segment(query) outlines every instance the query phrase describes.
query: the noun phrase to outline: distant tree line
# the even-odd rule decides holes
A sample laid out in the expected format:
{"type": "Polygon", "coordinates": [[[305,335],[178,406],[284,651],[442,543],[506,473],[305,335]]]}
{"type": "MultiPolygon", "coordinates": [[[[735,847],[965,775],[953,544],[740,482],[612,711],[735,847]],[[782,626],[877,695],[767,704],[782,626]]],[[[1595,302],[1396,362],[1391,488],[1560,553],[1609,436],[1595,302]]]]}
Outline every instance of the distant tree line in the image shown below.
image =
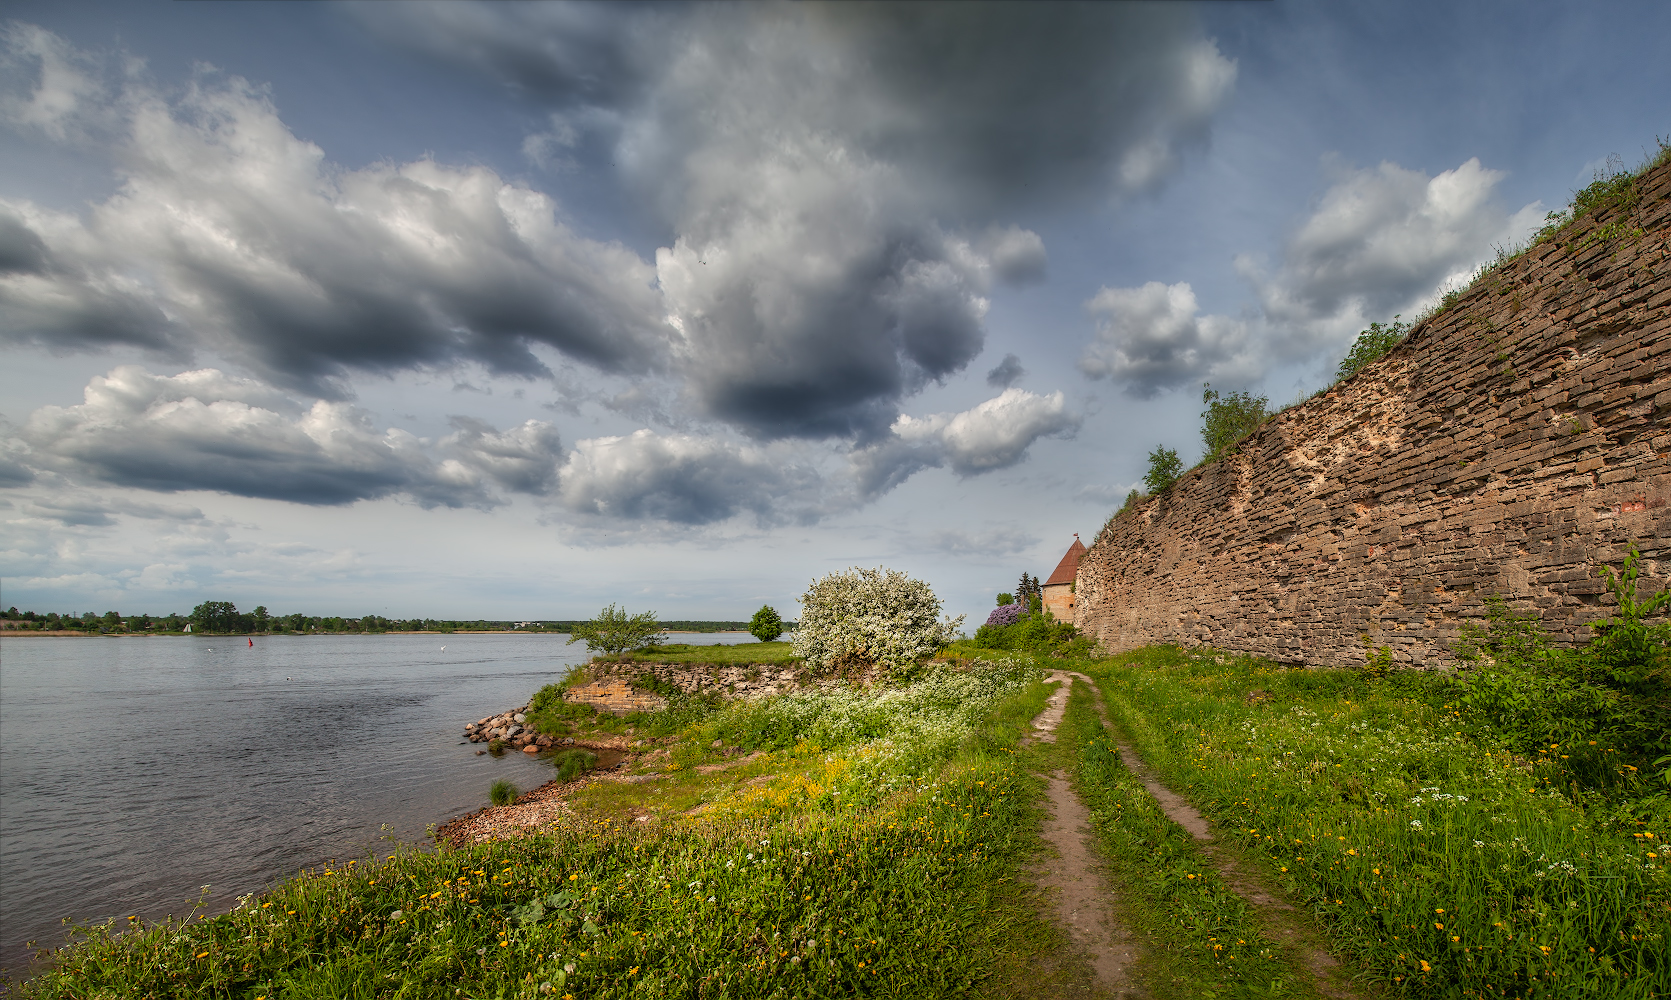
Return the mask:
{"type": "MultiPolygon", "coordinates": [[[[123,614],[116,611],[73,613],[21,611],[14,606],[0,613],[0,620],[16,623],[12,628],[80,631],[103,634],[184,632],[189,623],[194,633],[315,634],[324,633],[376,633],[406,631],[517,631],[567,633],[585,620],[510,621],[506,620],[442,620],[431,618],[398,619],[373,614],[360,617],[310,616],[302,614],[272,615],[264,605],[241,613],[233,602],[207,601],[195,607],[189,614],[123,614]]],[[[748,631],[749,621],[661,621],[662,629],[696,632],[748,631]]]]}

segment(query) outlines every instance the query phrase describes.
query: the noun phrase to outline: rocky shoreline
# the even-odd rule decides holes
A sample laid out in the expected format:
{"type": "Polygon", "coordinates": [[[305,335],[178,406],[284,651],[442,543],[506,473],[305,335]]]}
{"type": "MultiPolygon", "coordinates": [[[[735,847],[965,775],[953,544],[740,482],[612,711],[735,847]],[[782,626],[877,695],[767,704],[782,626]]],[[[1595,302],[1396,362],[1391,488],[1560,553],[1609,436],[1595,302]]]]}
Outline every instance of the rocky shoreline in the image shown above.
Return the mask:
{"type": "Polygon", "coordinates": [[[554,738],[526,728],[528,706],[524,705],[464,725],[464,736],[467,742],[491,743],[496,740],[506,747],[534,754],[557,744],[554,738]]]}
{"type": "Polygon", "coordinates": [[[550,750],[572,747],[596,751],[613,751],[623,758],[606,766],[594,768],[567,782],[554,778],[504,806],[489,805],[453,819],[435,828],[434,839],[457,848],[496,838],[530,833],[568,817],[567,796],[595,781],[635,780],[619,774],[639,758],[634,751],[647,743],[624,736],[556,737],[527,728],[526,704],[467,724],[464,728],[465,743],[498,743],[507,750],[517,750],[531,755],[550,750]]]}

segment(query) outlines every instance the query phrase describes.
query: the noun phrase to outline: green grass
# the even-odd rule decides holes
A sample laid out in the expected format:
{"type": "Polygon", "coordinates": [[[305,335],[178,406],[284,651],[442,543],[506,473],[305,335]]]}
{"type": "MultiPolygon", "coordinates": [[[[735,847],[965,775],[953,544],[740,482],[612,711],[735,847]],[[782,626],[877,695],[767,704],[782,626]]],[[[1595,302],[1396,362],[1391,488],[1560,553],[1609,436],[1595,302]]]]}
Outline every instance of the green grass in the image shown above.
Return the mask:
{"type": "Polygon", "coordinates": [[[648,663],[688,663],[726,665],[790,665],[802,662],[801,658],[794,655],[792,643],[781,642],[754,642],[712,645],[670,643],[645,650],[630,651],[617,658],[624,661],[648,663]]]}
{"type": "Polygon", "coordinates": [[[509,780],[498,780],[491,785],[489,798],[492,805],[499,806],[511,805],[519,795],[518,789],[509,780]]]}
{"type": "Polygon", "coordinates": [[[1671,997],[1671,875],[1666,868],[1671,809],[1624,764],[1616,784],[1602,791],[1583,791],[1575,765],[1588,766],[1592,748],[1544,747],[1538,754],[1514,754],[1493,731],[1466,723],[1456,709],[1423,698],[1420,676],[1375,681],[1354,670],[1291,670],[1263,661],[1160,647],[1090,666],[1117,724],[1128,732],[1140,754],[1240,847],[1275,870],[1285,890],[1319,916],[1334,946],[1395,995],[1419,997],[1671,997]]]}
{"type": "MultiPolygon", "coordinates": [[[[407,851],[307,872],[221,916],[145,925],[85,927],[79,943],[57,954],[57,967],[22,987],[23,996],[266,997],[807,997],[852,996],[945,997],[1034,993],[1010,988],[1056,938],[1012,889],[1021,865],[1036,847],[1038,781],[1012,747],[1046,695],[1030,667],[954,672],[941,669],[905,689],[780,697],[797,737],[790,748],[761,752],[762,783],[675,770],[710,806],[700,815],[669,814],[663,822],[635,823],[623,813],[643,802],[583,800],[572,824],[549,832],[439,853],[407,851]]],[[[680,736],[687,743],[703,740],[710,729],[699,727],[680,736]]],[[[705,725],[727,728],[721,711],[705,725]]]]}

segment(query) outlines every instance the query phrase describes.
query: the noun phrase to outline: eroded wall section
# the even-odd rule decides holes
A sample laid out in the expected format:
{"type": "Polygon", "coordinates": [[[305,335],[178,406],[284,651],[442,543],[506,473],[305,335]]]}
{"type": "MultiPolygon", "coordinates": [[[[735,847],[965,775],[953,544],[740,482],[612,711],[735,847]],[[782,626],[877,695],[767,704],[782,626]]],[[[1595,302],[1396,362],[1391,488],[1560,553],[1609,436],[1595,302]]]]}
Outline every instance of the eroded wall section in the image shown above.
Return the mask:
{"type": "Polygon", "coordinates": [[[1611,598],[1595,572],[1601,563],[1618,565],[1633,540],[1648,559],[1641,590],[1664,585],[1671,528],[1671,436],[1666,423],[1671,404],[1671,168],[1661,167],[1638,180],[1639,201],[1578,223],[1557,242],[1541,244],[1482,279],[1454,307],[1421,325],[1382,362],[1267,423],[1230,458],[1193,471],[1166,493],[1111,519],[1079,565],[1075,621],[1113,651],[1160,642],[1203,644],[1313,665],[1362,663],[1365,635],[1406,663],[1444,664],[1463,620],[1483,614],[1482,597],[1493,591],[1540,612],[1547,628],[1570,642],[1588,641],[1588,622],[1605,614],[1611,598]]]}

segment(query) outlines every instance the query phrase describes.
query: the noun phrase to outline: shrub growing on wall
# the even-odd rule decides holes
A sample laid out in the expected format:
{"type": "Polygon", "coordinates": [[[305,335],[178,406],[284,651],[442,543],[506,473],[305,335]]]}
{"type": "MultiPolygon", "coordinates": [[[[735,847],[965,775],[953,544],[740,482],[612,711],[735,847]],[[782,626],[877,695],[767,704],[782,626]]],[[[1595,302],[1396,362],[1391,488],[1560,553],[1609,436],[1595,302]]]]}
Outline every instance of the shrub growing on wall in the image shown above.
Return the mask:
{"type": "Polygon", "coordinates": [[[1203,403],[1208,407],[1201,415],[1203,421],[1202,434],[1207,460],[1215,460],[1230,450],[1240,439],[1253,432],[1268,415],[1268,397],[1256,397],[1246,392],[1220,393],[1203,384],[1203,403]]]}
{"type": "Polygon", "coordinates": [[[794,639],[795,654],[804,657],[810,667],[824,668],[843,658],[852,657],[898,669],[930,655],[955,637],[965,616],[940,621],[941,602],[926,583],[894,570],[854,568],[817,579],[801,598],[802,609],[794,639]]]}
{"type": "MultiPolygon", "coordinates": [[[[1183,470],[1182,462],[1175,450],[1158,446],[1148,455],[1148,468],[1143,481],[1147,492],[1151,495],[1164,492],[1179,478],[1183,470]]],[[[1132,502],[1132,498],[1128,496],[1128,503],[1132,502]]]]}

